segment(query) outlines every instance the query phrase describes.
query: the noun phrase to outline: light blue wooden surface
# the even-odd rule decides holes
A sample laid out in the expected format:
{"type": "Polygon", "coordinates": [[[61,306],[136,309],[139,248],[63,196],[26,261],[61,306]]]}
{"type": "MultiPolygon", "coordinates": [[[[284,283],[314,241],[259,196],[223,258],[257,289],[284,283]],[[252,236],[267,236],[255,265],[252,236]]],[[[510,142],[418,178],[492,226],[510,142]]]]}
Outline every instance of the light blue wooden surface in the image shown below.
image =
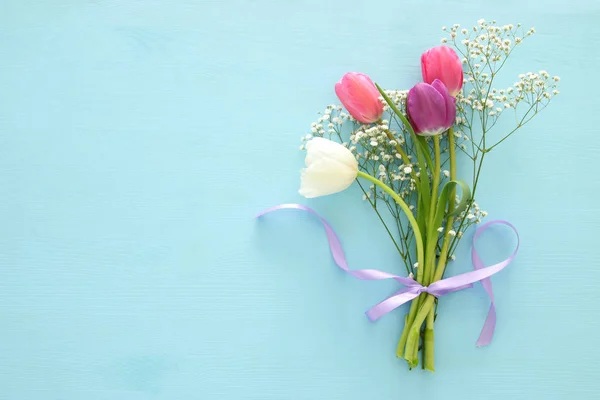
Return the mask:
{"type": "MultiPolygon", "coordinates": [[[[0,400],[271,399],[275,400],[444,399],[599,399],[600,349],[597,344],[600,270],[598,198],[598,47],[600,4],[596,0],[548,1],[323,1],[59,0],[48,1],[1,0],[0,9],[0,400]],[[439,42],[441,25],[471,25],[479,18],[536,26],[538,33],[512,60],[507,75],[543,68],[561,76],[561,93],[551,108],[488,159],[478,201],[494,217],[515,222],[522,235],[522,249],[514,265],[494,278],[500,322],[492,346],[478,350],[474,345],[488,306],[482,287],[443,298],[436,327],[437,373],[410,372],[394,356],[403,310],[370,325],[362,313],[393,290],[394,284],[358,282],[338,271],[331,261],[322,231],[314,220],[290,211],[257,223],[252,215],[275,203],[302,201],[296,193],[303,156],[297,146],[318,111],[334,100],[333,85],[348,70],[363,71],[388,88],[408,88],[419,79],[419,54],[439,42]]],[[[381,226],[355,188],[337,195],[307,202],[327,217],[341,236],[352,268],[374,267],[400,273],[402,267],[381,226]]],[[[480,247],[487,260],[506,255],[512,241],[500,230],[480,247]]],[[[464,240],[451,273],[468,269],[468,242],[464,240]]]]}

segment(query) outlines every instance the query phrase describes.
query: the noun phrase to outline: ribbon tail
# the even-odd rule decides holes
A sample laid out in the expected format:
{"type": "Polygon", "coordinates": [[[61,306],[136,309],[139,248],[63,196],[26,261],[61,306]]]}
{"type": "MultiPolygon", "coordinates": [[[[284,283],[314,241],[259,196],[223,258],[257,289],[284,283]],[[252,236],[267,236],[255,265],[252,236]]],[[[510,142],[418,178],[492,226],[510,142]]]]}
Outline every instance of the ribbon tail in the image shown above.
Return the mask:
{"type": "Polygon", "coordinates": [[[418,287],[408,287],[410,288],[405,288],[397,292],[388,298],[369,309],[365,314],[371,322],[373,322],[390,312],[402,305],[415,298],[419,296],[418,287]]]}
{"type": "MultiPolygon", "coordinates": [[[[491,303],[485,322],[476,345],[478,347],[485,346],[491,343],[494,334],[496,323],[496,312],[494,302],[494,294],[491,280],[489,277],[480,281],[486,293],[490,299],[491,303]]],[[[473,246],[472,251],[472,260],[474,267],[476,270],[485,268],[483,262],[473,246]]]]}
{"type": "Polygon", "coordinates": [[[496,323],[496,312],[494,303],[492,302],[485,322],[476,345],[480,347],[488,345],[492,340],[494,334],[496,323]]]}

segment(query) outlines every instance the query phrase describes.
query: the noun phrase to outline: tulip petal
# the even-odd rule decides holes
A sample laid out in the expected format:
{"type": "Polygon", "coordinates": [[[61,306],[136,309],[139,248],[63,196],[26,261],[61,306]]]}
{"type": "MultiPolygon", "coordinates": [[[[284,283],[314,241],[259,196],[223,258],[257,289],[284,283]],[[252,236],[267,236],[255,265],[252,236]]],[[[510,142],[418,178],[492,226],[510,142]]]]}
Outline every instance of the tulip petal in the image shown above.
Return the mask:
{"type": "Polygon", "coordinates": [[[355,72],[350,72],[345,74],[339,82],[335,86],[335,90],[336,94],[344,106],[353,117],[358,121],[364,123],[371,123],[377,121],[383,113],[383,105],[379,98],[379,93],[375,85],[367,75],[355,72]]]}
{"type": "Polygon", "coordinates": [[[407,112],[409,115],[416,132],[425,135],[434,135],[440,133],[443,129],[446,118],[446,103],[442,94],[434,87],[426,83],[419,83],[409,90],[407,97],[407,112]]]}
{"type": "Polygon", "coordinates": [[[454,50],[447,46],[438,46],[428,50],[421,55],[421,65],[423,80],[427,83],[431,84],[435,79],[439,79],[446,85],[451,96],[455,97],[460,91],[463,85],[464,75],[462,68],[462,62],[454,50]]]}
{"type": "Polygon", "coordinates": [[[358,162],[352,153],[345,147],[340,144],[327,139],[317,137],[309,141],[306,146],[307,150],[307,154],[305,160],[306,168],[302,170],[301,179],[301,185],[299,193],[305,197],[312,198],[331,194],[339,192],[350,186],[356,177],[358,169],[358,162]]]}
{"type": "Polygon", "coordinates": [[[441,80],[435,79],[431,85],[433,87],[441,94],[444,99],[445,105],[445,112],[444,125],[446,129],[450,127],[454,122],[456,115],[456,109],[455,100],[450,94],[447,88],[441,80]]]}
{"type": "Polygon", "coordinates": [[[305,163],[308,167],[311,164],[318,162],[318,160],[326,159],[343,164],[349,168],[355,168],[357,162],[354,156],[347,148],[336,142],[320,137],[315,137],[306,143],[307,154],[305,159],[305,163]]]}

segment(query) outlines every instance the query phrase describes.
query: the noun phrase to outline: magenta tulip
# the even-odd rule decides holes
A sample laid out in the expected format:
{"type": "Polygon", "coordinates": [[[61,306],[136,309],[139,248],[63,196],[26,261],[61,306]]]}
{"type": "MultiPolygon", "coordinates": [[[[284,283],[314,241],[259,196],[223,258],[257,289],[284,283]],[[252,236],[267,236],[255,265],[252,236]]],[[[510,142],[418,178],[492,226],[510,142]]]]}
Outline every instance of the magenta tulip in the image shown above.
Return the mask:
{"type": "Polygon", "coordinates": [[[427,83],[432,84],[435,79],[442,81],[447,88],[451,96],[455,97],[460,91],[462,87],[464,78],[461,60],[452,48],[445,46],[440,46],[429,49],[421,55],[421,64],[423,80],[427,83]]]}
{"type": "Polygon", "coordinates": [[[417,134],[425,136],[432,136],[440,134],[451,127],[454,122],[456,115],[455,99],[449,93],[447,88],[440,80],[436,79],[431,85],[427,83],[418,83],[410,90],[407,96],[406,105],[407,114],[412,126],[417,134]]]}
{"type": "Polygon", "coordinates": [[[380,119],[383,113],[383,104],[379,99],[380,93],[374,84],[368,76],[361,73],[351,72],[345,74],[339,82],[335,86],[335,91],[337,96],[353,118],[362,123],[372,123],[380,119]]]}

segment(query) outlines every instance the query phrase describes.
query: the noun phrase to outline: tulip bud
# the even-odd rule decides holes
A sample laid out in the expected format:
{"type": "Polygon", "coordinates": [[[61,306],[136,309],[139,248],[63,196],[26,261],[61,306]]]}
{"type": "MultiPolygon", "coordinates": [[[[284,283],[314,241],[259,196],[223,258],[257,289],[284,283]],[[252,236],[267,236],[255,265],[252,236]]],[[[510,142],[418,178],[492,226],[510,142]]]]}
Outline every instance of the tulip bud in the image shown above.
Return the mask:
{"type": "Polygon", "coordinates": [[[453,49],[446,46],[437,46],[426,51],[421,57],[421,64],[423,81],[427,83],[432,84],[435,79],[439,79],[447,88],[451,96],[455,97],[460,91],[462,87],[464,78],[461,60],[453,49]]]}
{"type": "Polygon", "coordinates": [[[357,176],[358,170],[358,163],[355,157],[347,148],[336,142],[326,139],[320,137],[316,137],[307,142],[306,146],[307,154],[305,160],[306,168],[302,170],[300,194],[307,198],[311,198],[328,195],[342,191],[349,187],[357,176]]]}
{"type": "Polygon", "coordinates": [[[425,136],[433,136],[441,133],[450,128],[454,122],[456,115],[456,111],[455,100],[450,95],[447,89],[441,81],[436,79],[431,85],[426,83],[419,83],[410,90],[407,96],[406,108],[408,117],[416,133],[425,136]]]}
{"type": "Polygon", "coordinates": [[[362,123],[371,123],[380,119],[383,113],[383,104],[379,99],[380,93],[374,84],[368,76],[361,73],[350,72],[345,74],[339,82],[335,86],[335,90],[336,94],[344,106],[352,116],[353,118],[362,123]]]}

